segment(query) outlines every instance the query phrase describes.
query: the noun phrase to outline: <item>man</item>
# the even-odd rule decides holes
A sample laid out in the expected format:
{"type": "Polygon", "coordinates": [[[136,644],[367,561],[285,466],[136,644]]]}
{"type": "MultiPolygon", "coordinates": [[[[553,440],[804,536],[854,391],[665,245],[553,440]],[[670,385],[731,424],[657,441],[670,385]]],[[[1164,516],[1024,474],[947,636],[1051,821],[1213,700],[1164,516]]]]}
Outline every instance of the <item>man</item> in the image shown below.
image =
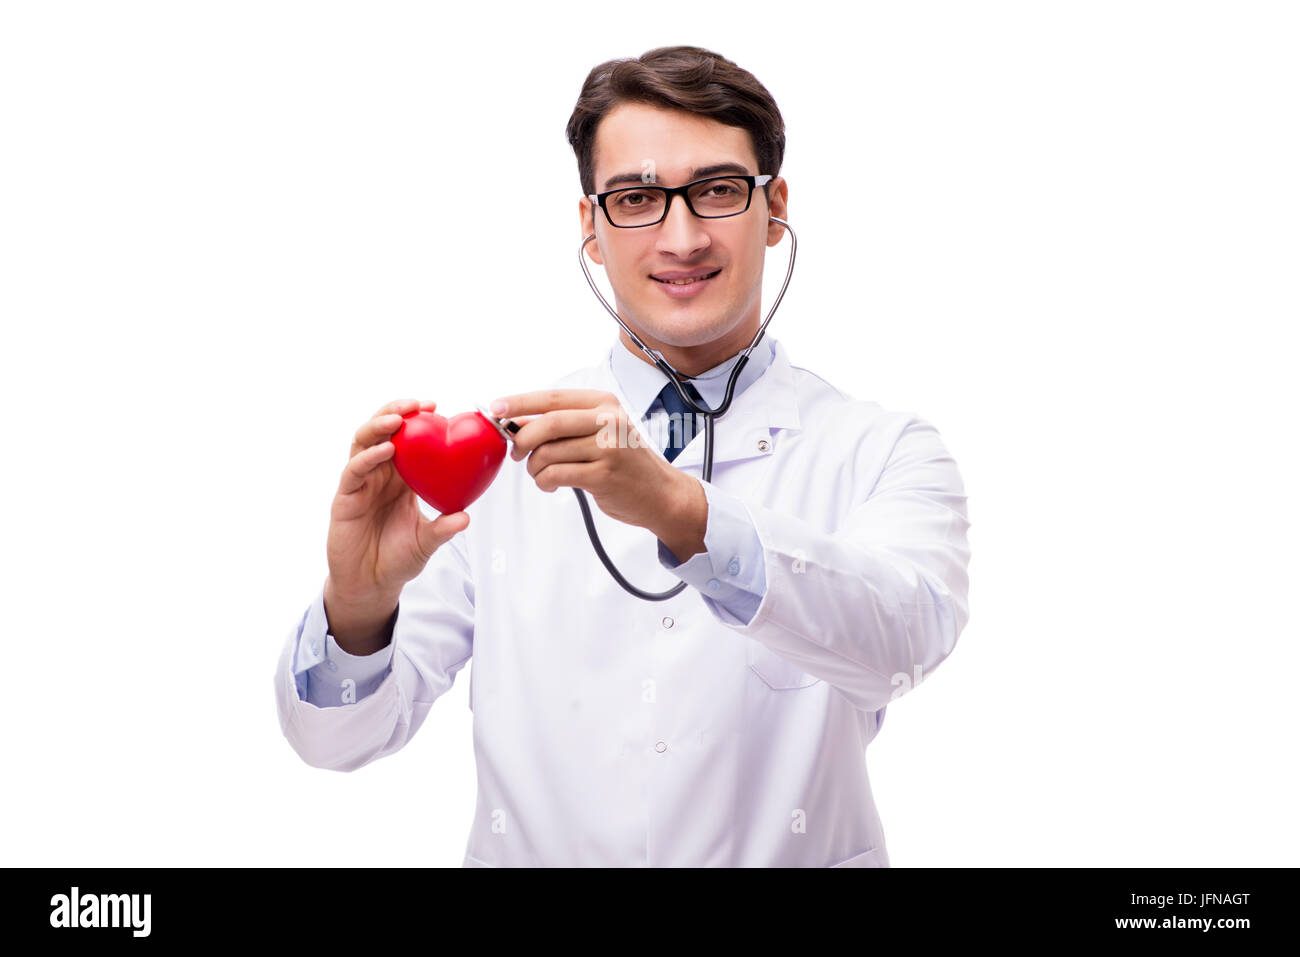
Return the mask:
{"type": "MultiPolygon", "coordinates": [[[[737,381],[731,409],[716,421],[713,480],[702,483],[702,442],[666,376],[621,332],[601,362],[556,381],[550,389],[507,397],[494,412],[520,423],[511,457],[486,493],[465,511],[426,520],[392,465],[392,436],[416,400],[390,402],[358,430],[330,513],[329,578],[285,643],[275,678],[282,730],[303,761],[322,768],[352,771],[405,745],[469,659],[479,795],[465,865],[889,866],[862,754],[880,727],[887,703],[948,656],[968,618],[966,498],[956,465],[927,421],[849,397],[788,360],[779,342],[765,333],[737,381]],[[642,589],[661,591],[679,579],[690,586],[664,602],[639,601],[616,583],[587,542],[575,496],[552,492],[578,487],[591,497],[601,542],[620,572],[642,589]]],[[[685,377],[709,408],[718,408],[736,356],[757,334],[765,250],[782,239],[789,187],[778,174],[785,144],[781,117],[766,88],[732,62],[696,47],[673,47],[598,66],[588,77],[568,128],[582,178],[581,231],[590,259],[605,266],[623,320],[685,377]],[[748,198],[732,215],[713,216],[733,187],[748,198]],[[673,187],[710,179],[668,199],[646,185],[673,187]]]]}

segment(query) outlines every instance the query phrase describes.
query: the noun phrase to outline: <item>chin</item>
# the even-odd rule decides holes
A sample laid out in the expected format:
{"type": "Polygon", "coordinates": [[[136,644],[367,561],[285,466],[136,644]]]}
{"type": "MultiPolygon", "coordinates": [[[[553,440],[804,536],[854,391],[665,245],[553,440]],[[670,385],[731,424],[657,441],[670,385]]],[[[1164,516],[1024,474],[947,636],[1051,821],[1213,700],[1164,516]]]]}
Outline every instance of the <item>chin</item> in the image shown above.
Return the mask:
{"type": "Polygon", "coordinates": [[[638,322],[635,327],[644,330],[647,335],[664,344],[682,348],[704,345],[715,341],[725,335],[731,327],[727,322],[709,314],[693,318],[687,315],[678,316],[668,321],[638,322]]]}

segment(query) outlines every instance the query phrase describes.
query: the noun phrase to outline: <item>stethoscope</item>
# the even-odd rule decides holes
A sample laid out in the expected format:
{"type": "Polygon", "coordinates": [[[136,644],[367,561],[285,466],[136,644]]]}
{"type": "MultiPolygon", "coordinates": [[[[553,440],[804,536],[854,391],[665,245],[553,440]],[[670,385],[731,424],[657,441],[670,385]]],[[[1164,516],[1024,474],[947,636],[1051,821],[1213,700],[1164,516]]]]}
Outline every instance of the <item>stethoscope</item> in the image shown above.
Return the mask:
{"type": "MultiPolygon", "coordinates": [[[[729,376],[723,400],[716,410],[698,403],[686,392],[679,374],[659,353],[648,348],[610,305],[596,285],[586,264],[585,246],[597,237],[594,232],[584,239],[579,250],[579,261],[590,287],[601,303],[644,354],[666,375],[688,407],[705,418],[705,439],[702,478],[706,482],[711,480],[713,461],[714,417],[724,415],[730,407],[736,382],[752,351],[760,341],[784,295],[792,274],[797,248],[797,237],[788,222],[769,216],[770,221],[783,226],[791,238],[791,251],[786,275],[779,293],[753,340],[737,357],[729,376]]],[[[632,595],[648,601],[663,601],[680,593],[687,585],[684,580],[662,593],[648,592],[633,585],[617,570],[600,541],[584,491],[575,487],[575,492],[588,535],[598,556],[616,582],[632,595]]],[[[522,427],[516,423],[503,424],[489,415],[489,419],[508,440],[522,427]]]]}

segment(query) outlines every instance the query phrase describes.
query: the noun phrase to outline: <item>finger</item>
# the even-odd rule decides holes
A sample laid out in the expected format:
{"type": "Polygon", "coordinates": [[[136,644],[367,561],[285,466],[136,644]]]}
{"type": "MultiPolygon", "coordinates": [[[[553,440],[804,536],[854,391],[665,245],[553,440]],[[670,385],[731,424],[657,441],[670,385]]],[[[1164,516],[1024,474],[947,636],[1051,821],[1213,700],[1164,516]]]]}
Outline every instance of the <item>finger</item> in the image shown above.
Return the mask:
{"type": "Polygon", "coordinates": [[[396,412],[377,416],[364,423],[357,431],[354,437],[354,448],[362,448],[373,445],[391,436],[403,423],[404,417],[396,412]]]}
{"type": "Polygon", "coordinates": [[[552,492],[561,487],[572,487],[587,488],[591,483],[595,466],[591,463],[569,463],[553,464],[545,467],[534,477],[537,484],[543,491],[552,492]]]}
{"type": "Polygon", "coordinates": [[[393,455],[394,447],[391,442],[385,441],[365,449],[353,456],[344,469],[340,479],[339,494],[352,494],[363,487],[367,475],[393,455]]]}
{"type": "Polygon", "coordinates": [[[612,394],[601,390],[583,389],[549,389],[503,397],[494,401],[488,408],[492,408],[498,402],[503,402],[507,405],[503,412],[493,412],[500,417],[542,413],[562,409],[575,409],[592,408],[609,399],[612,394]]]}
{"type": "Polygon", "coordinates": [[[435,550],[446,543],[469,524],[469,516],[465,511],[441,514],[436,519],[430,520],[421,515],[417,531],[417,542],[422,555],[431,557],[435,550]]]}
{"type": "MultiPolygon", "coordinates": [[[[601,457],[602,452],[590,436],[583,436],[554,440],[546,443],[531,454],[527,467],[530,474],[534,477],[547,467],[556,464],[574,462],[592,462],[601,457]]],[[[512,455],[518,460],[518,456],[512,451],[512,455]]]]}
{"type": "Polygon", "coordinates": [[[415,410],[420,404],[418,400],[409,398],[396,400],[388,403],[376,411],[372,417],[393,413],[403,414],[415,410]]]}
{"type": "Polygon", "coordinates": [[[571,437],[589,436],[610,424],[609,415],[596,413],[591,409],[567,409],[541,415],[529,421],[516,433],[511,454],[516,461],[546,442],[571,437]]]}

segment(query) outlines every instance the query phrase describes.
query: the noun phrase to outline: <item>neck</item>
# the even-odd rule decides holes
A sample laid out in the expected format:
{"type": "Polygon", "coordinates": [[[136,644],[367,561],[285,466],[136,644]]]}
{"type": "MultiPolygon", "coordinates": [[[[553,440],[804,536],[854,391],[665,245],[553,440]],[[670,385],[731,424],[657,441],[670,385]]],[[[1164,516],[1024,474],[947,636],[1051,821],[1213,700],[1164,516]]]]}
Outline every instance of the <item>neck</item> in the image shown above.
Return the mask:
{"type": "MultiPolygon", "coordinates": [[[[758,330],[757,316],[753,321],[742,324],[720,339],[694,346],[677,346],[664,343],[639,331],[639,336],[648,348],[660,352],[670,365],[683,377],[693,377],[717,366],[740,352],[750,344],[758,330]]],[[[655,365],[620,326],[619,338],[625,348],[640,360],[650,365],[655,365]]]]}

